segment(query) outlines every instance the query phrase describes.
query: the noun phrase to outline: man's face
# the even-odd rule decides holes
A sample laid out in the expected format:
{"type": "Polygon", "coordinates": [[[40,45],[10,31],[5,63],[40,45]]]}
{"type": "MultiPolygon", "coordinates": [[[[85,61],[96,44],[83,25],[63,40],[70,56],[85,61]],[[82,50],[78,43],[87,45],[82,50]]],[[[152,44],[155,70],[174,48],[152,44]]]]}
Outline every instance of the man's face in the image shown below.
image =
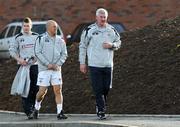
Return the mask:
{"type": "Polygon", "coordinates": [[[105,13],[100,13],[98,14],[100,15],[96,16],[97,24],[100,26],[105,26],[105,25],[107,22],[107,15],[106,17],[105,13]]]}
{"type": "Polygon", "coordinates": [[[51,34],[51,35],[55,36],[57,32],[57,24],[53,22],[52,22],[49,27],[48,30],[51,34]]]}
{"type": "Polygon", "coordinates": [[[31,31],[32,25],[31,23],[23,23],[23,30],[25,33],[29,33],[31,31]]]}

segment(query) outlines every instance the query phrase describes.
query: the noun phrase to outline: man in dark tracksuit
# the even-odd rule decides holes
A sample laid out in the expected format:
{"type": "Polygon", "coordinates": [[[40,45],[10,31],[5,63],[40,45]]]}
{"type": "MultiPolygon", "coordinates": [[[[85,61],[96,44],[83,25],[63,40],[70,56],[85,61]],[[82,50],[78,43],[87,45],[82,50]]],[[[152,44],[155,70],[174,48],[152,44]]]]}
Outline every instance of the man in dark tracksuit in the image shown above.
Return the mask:
{"type": "Polygon", "coordinates": [[[32,113],[34,106],[35,102],[36,94],[38,90],[38,86],[36,86],[38,73],[38,67],[36,61],[36,59],[34,53],[34,49],[35,41],[38,36],[38,34],[32,32],[31,30],[32,26],[32,22],[30,18],[25,18],[22,24],[23,32],[20,33],[16,36],[15,41],[14,43],[10,44],[10,46],[9,51],[11,56],[17,61],[20,66],[27,66],[28,64],[28,60],[31,59],[32,61],[30,68],[30,88],[29,93],[27,97],[22,97],[22,103],[24,111],[28,118],[28,119],[32,119],[32,113]]]}
{"type": "Polygon", "coordinates": [[[106,9],[101,8],[96,11],[96,23],[93,24],[86,28],[83,32],[81,36],[81,39],[79,47],[79,52],[80,70],[83,74],[87,72],[86,61],[85,63],[86,57],[86,53],[88,57],[88,64],[92,83],[92,87],[96,97],[96,101],[97,115],[100,119],[106,119],[105,114],[105,108],[107,96],[109,91],[112,86],[112,80],[113,60],[114,50],[117,50],[120,46],[121,45],[120,36],[114,28],[110,25],[107,22],[108,13],[106,9]]]}

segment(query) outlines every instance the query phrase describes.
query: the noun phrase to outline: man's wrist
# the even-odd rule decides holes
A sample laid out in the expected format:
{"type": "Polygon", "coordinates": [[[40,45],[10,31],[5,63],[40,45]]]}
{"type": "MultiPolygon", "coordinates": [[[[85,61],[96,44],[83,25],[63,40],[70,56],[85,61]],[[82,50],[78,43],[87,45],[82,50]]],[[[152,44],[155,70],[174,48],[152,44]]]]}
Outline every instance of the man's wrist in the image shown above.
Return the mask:
{"type": "Polygon", "coordinates": [[[115,44],[113,42],[112,44],[112,48],[115,48],[115,44]]]}
{"type": "Polygon", "coordinates": [[[14,58],[18,61],[16,62],[22,62],[22,59],[18,57],[14,58]]]}

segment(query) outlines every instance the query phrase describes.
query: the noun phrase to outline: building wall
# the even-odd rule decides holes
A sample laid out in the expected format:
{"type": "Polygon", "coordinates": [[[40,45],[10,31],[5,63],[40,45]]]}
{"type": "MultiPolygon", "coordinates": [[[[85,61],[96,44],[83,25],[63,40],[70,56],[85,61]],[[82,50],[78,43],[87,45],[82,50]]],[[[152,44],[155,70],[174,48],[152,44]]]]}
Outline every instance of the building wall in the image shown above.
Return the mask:
{"type": "Polygon", "coordinates": [[[95,20],[95,12],[97,8],[102,7],[106,8],[109,12],[109,21],[118,21],[123,23],[129,30],[144,26],[153,24],[162,19],[167,18],[172,18],[180,14],[180,0],[37,0],[22,0],[0,0],[0,30],[8,23],[13,19],[18,18],[22,18],[27,16],[37,20],[45,18],[52,18],[56,20],[62,27],[65,34],[71,33],[71,32],[77,24],[84,22],[93,21],[95,20]]]}

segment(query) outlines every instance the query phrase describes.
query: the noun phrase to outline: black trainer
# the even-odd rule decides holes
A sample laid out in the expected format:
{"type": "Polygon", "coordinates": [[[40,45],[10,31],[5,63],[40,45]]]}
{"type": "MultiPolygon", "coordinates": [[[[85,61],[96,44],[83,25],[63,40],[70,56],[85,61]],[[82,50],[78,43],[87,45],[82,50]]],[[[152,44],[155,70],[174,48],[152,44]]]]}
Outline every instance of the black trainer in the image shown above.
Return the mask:
{"type": "Polygon", "coordinates": [[[35,109],[34,108],[33,115],[33,119],[38,119],[39,111],[35,109]]]}
{"type": "Polygon", "coordinates": [[[27,114],[28,119],[33,119],[33,113],[28,113],[30,114],[27,114]]]}
{"type": "Polygon", "coordinates": [[[65,115],[64,114],[63,109],[57,116],[58,121],[59,120],[64,119],[66,119],[69,118],[65,115]]]}
{"type": "Polygon", "coordinates": [[[106,119],[105,112],[100,111],[97,113],[97,117],[98,116],[100,120],[102,120],[106,119]]]}

